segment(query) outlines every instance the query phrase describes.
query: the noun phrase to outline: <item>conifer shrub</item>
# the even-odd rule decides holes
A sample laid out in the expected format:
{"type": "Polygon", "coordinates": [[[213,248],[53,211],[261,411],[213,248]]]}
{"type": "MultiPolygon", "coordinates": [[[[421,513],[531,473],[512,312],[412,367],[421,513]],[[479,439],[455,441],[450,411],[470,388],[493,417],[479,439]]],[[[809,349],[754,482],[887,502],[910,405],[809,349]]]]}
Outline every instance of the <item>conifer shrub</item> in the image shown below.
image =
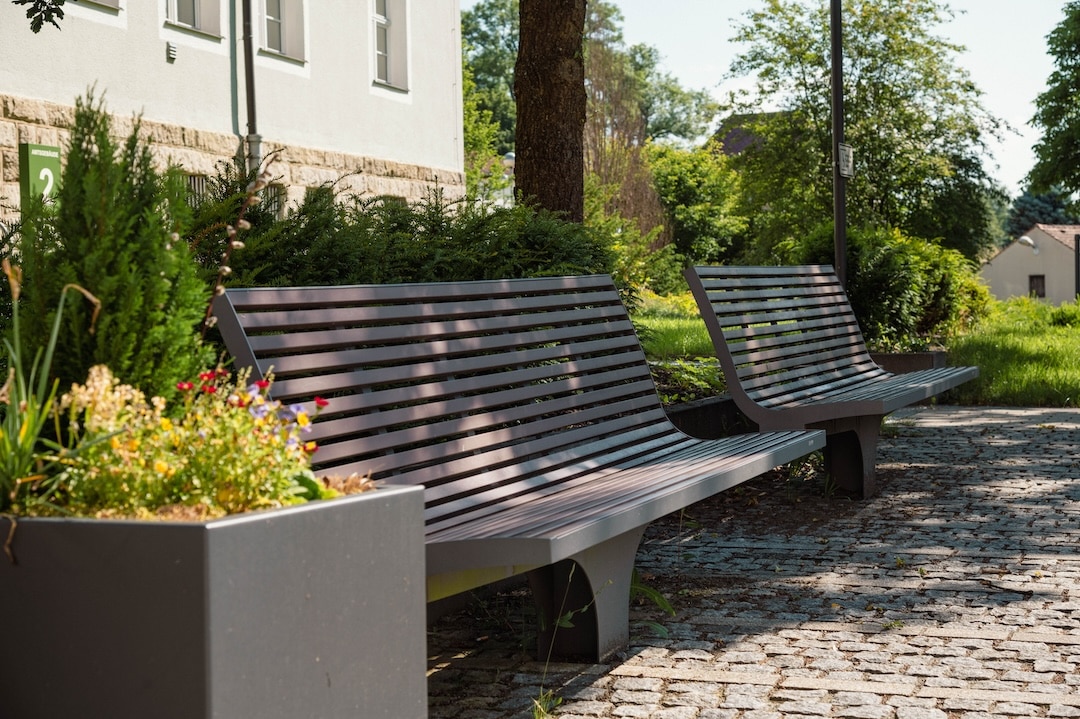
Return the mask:
{"type": "MultiPolygon", "coordinates": [[[[94,320],[94,308],[78,293],[67,293],[52,371],[63,387],[85,380],[90,366],[103,364],[129,384],[147,393],[167,396],[175,392],[176,383],[197,373],[210,359],[197,333],[210,294],[182,237],[189,214],[183,177],[176,168],[157,170],[137,118],[127,139],[117,140],[103,103],[90,93],[77,101],[60,185],[53,203],[32,202],[24,208],[19,233],[14,239],[13,254],[23,270],[23,344],[43,343],[49,334],[65,285],[79,285],[101,301],[100,315],[94,320]]],[[[24,346],[31,357],[36,347],[24,346]]]]}
{"type": "MultiPolygon", "coordinates": [[[[496,207],[474,200],[448,200],[439,190],[412,204],[396,197],[361,197],[341,194],[329,185],[310,189],[303,200],[280,221],[256,222],[244,235],[244,250],[232,255],[230,286],[290,286],[449,281],[530,277],[611,272],[614,265],[609,238],[548,211],[525,206],[496,207]]],[[[220,233],[208,231],[205,224],[193,230],[192,243],[205,272],[215,271],[220,253],[220,233]]],[[[203,218],[230,215],[211,207],[197,207],[196,215],[203,218]]],[[[210,202],[232,201],[219,197],[210,202]]]]}

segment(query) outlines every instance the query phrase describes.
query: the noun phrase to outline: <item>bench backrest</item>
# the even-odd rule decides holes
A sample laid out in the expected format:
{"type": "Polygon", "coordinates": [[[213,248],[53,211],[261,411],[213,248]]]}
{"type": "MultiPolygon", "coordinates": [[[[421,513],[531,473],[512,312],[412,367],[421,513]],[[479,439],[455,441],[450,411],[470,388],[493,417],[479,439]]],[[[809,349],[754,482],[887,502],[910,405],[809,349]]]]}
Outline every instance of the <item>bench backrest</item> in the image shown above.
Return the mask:
{"type": "Polygon", "coordinates": [[[686,276],[717,350],[731,393],[738,399],[740,393],[761,407],[775,408],[881,376],[891,376],[871,359],[847,297],[831,265],[771,267],[702,266],[687,269],[686,276]]]}
{"type": "Polygon", "coordinates": [[[217,323],[237,367],[252,367],[259,376],[273,370],[272,395],[283,402],[311,402],[316,395],[331,400],[314,424],[312,436],[321,446],[314,456],[317,471],[345,475],[355,472],[392,483],[425,484],[429,521],[534,490],[538,484],[573,478],[560,469],[584,458],[632,453],[658,436],[676,433],[659,402],[647,363],[617,290],[607,275],[477,282],[301,288],[230,289],[214,301],[217,323]],[[479,472],[487,472],[482,483],[474,480],[479,472]]]}

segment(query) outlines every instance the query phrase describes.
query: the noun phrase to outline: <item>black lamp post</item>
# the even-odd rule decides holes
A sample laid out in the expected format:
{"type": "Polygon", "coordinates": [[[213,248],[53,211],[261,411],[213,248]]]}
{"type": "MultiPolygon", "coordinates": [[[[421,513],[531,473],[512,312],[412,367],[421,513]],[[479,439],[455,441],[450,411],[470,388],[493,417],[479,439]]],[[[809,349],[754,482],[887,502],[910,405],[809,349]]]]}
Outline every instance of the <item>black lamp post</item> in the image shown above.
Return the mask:
{"type": "Polygon", "coordinates": [[[1080,234],[1074,234],[1074,292],[1075,290],[1074,299],[1080,298],[1080,234]]]}
{"type": "Polygon", "coordinates": [[[832,95],[832,134],[834,206],[834,268],[842,286],[846,286],[847,274],[846,239],[846,178],[841,172],[841,152],[844,141],[844,117],[842,55],[842,0],[831,0],[831,17],[830,21],[831,33],[832,95]]]}

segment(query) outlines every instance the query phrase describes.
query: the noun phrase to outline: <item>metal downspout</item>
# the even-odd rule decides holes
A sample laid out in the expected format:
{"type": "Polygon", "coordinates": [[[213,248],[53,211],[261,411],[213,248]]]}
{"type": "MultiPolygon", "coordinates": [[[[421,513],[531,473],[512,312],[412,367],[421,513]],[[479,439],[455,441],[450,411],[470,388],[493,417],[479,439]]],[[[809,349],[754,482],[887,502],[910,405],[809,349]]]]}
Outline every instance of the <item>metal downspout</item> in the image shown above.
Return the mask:
{"type": "Polygon", "coordinates": [[[247,113],[247,128],[246,145],[247,149],[246,158],[248,172],[258,172],[262,162],[261,137],[257,132],[255,82],[251,1],[252,0],[242,0],[243,43],[244,49],[246,103],[247,113]]]}

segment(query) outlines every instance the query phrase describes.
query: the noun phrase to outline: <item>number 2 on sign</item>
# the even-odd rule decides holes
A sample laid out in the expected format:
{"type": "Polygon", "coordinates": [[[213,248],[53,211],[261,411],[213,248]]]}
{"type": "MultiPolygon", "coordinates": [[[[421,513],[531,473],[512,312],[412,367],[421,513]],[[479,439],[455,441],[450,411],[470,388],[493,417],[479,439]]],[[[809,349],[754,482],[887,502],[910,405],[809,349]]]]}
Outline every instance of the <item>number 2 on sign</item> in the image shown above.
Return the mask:
{"type": "Polygon", "coordinates": [[[54,176],[52,170],[49,168],[42,168],[39,174],[39,179],[46,183],[44,188],[42,191],[42,197],[47,198],[51,195],[54,184],[54,176]]]}

